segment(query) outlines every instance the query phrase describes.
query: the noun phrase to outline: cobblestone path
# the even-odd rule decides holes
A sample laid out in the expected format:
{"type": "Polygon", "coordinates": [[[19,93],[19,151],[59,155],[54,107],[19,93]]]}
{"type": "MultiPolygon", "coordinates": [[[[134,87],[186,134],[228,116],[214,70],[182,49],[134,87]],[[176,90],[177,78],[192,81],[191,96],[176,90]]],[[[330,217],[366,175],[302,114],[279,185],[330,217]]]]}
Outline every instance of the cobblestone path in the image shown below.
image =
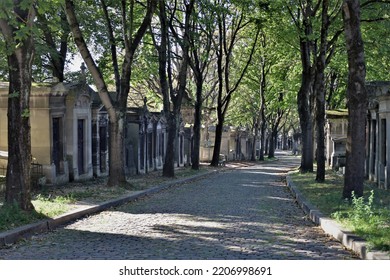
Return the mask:
{"type": "Polygon", "coordinates": [[[298,159],[290,156],[281,156],[279,161],[271,163],[255,165],[219,173],[198,181],[174,187],[154,195],[75,222],[49,233],[37,235],[32,240],[24,242],[7,249],[0,250],[0,259],[136,259],[140,260],[147,259],[280,259],[348,259],[355,258],[353,254],[345,249],[336,241],[327,236],[307,219],[302,211],[295,203],[282,180],[286,171],[298,164],[298,159]]]}

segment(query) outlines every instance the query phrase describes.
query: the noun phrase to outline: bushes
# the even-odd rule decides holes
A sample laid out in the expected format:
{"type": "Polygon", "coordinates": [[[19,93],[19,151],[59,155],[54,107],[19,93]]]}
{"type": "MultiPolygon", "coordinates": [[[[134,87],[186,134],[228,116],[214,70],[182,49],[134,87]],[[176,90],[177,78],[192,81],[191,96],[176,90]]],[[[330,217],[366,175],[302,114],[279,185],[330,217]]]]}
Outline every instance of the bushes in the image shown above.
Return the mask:
{"type": "Polygon", "coordinates": [[[389,226],[390,214],[387,209],[375,207],[374,202],[374,192],[372,189],[368,198],[358,197],[353,193],[352,196],[351,206],[350,210],[346,212],[346,218],[340,220],[349,226],[359,235],[363,236],[370,244],[373,248],[383,250],[390,250],[390,230],[389,226]]]}
{"type": "Polygon", "coordinates": [[[390,251],[390,190],[379,189],[373,184],[366,182],[365,187],[365,193],[363,197],[356,197],[354,193],[351,201],[342,200],[343,178],[330,170],[327,170],[325,183],[319,183],[315,181],[315,173],[311,173],[301,174],[297,173],[291,175],[291,179],[295,182],[297,188],[301,191],[302,195],[323,213],[335,219],[353,231],[358,235],[366,239],[371,248],[381,250],[390,251]]]}

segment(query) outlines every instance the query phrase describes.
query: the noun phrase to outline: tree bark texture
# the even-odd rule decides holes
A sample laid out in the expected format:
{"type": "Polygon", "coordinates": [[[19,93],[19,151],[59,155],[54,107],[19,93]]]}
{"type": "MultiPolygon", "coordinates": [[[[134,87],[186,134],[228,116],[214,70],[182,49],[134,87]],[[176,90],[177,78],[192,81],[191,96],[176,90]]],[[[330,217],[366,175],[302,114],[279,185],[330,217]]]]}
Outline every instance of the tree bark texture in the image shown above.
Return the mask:
{"type": "Polygon", "coordinates": [[[125,119],[124,115],[118,115],[115,121],[111,121],[111,117],[110,119],[109,138],[110,136],[109,149],[109,170],[110,172],[107,184],[109,186],[115,186],[119,184],[124,184],[128,181],[126,181],[124,166],[124,145],[123,147],[124,139],[124,129],[125,119]]]}
{"type": "Polygon", "coordinates": [[[302,173],[311,172],[313,171],[313,134],[312,113],[310,98],[312,91],[313,79],[312,68],[310,60],[310,49],[309,42],[303,38],[301,38],[301,57],[303,69],[302,72],[302,80],[300,89],[299,89],[297,101],[298,103],[298,110],[300,121],[300,125],[302,133],[302,153],[300,170],[302,173]]]}
{"type": "Polygon", "coordinates": [[[263,60],[262,64],[260,88],[261,105],[260,110],[261,121],[260,126],[260,150],[259,159],[260,161],[264,161],[265,148],[265,144],[267,124],[267,120],[265,112],[266,108],[265,92],[266,84],[266,76],[264,60],[263,60]]]}
{"type": "Polygon", "coordinates": [[[348,126],[346,150],[346,166],[343,193],[343,197],[350,199],[353,191],[356,196],[363,196],[363,190],[365,159],[365,145],[366,137],[365,133],[366,129],[367,103],[367,95],[365,87],[365,79],[366,71],[364,53],[364,47],[360,29],[360,5],[358,0],[345,0],[343,6],[343,16],[345,31],[346,44],[347,48],[349,72],[347,90],[348,122],[348,126]]]}
{"type": "Polygon", "coordinates": [[[328,8],[329,4],[329,0],[323,0],[322,9],[322,19],[321,36],[320,51],[316,59],[316,71],[314,91],[315,96],[316,100],[316,119],[317,141],[317,150],[316,154],[317,164],[316,177],[316,181],[321,182],[325,182],[325,165],[326,161],[325,154],[325,105],[326,107],[325,98],[325,72],[326,64],[327,42],[327,37],[329,25],[328,8]]]}
{"type": "Polygon", "coordinates": [[[31,199],[31,139],[30,118],[29,105],[31,88],[32,66],[34,55],[34,43],[31,34],[26,34],[20,38],[15,38],[14,35],[20,28],[31,28],[35,17],[35,12],[32,6],[26,9],[20,7],[22,1],[14,1],[13,11],[16,16],[16,20],[17,24],[12,25],[4,19],[0,19],[0,27],[6,42],[6,47],[8,52],[9,84],[8,113],[8,161],[6,179],[6,187],[5,200],[6,204],[12,204],[16,205],[23,210],[30,211],[34,209],[31,199]]]}
{"type": "Polygon", "coordinates": [[[269,143],[269,147],[268,158],[270,158],[270,159],[275,157],[276,142],[277,134],[277,130],[272,130],[271,134],[270,132],[269,143]]]}
{"type": "Polygon", "coordinates": [[[256,153],[258,134],[258,129],[260,121],[260,120],[258,117],[254,119],[254,132],[255,130],[254,136],[254,140],[252,144],[252,150],[251,157],[251,161],[256,161],[256,153]]]}
{"type": "Polygon", "coordinates": [[[176,150],[177,146],[176,143],[177,131],[178,133],[177,119],[176,119],[178,115],[171,112],[167,119],[168,123],[168,136],[165,160],[163,167],[163,176],[166,177],[174,177],[175,175],[175,169],[174,171],[175,163],[176,150]]]}
{"type": "MultiPolygon", "coordinates": [[[[195,107],[194,119],[193,136],[193,142],[192,165],[192,169],[195,170],[199,170],[200,164],[200,156],[201,126],[202,116],[201,112],[202,108],[202,102],[203,100],[202,95],[203,79],[201,75],[197,80],[196,98],[195,107]]],[[[202,75],[201,73],[198,74],[202,75]]]]}
{"type": "Polygon", "coordinates": [[[260,161],[264,161],[265,147],[265,141],[266,135],[265,137],[266,131],[266,120],[262,120],[260,128],[260,152],[259,159],[260,161]]]}
{"type": "Polygon", "coordinates": [[[218,166],[219,164],[219,156],[221,148],[221,142],[223,131],[223,125],[224,121],[223,118],[220,122],[219,120],[216,126],[215,137],[215,141],[213,151],[213,155],[212,159],[211,166],[218,166]],[[218,138],[218,142],[217,140],[218,138]]]}

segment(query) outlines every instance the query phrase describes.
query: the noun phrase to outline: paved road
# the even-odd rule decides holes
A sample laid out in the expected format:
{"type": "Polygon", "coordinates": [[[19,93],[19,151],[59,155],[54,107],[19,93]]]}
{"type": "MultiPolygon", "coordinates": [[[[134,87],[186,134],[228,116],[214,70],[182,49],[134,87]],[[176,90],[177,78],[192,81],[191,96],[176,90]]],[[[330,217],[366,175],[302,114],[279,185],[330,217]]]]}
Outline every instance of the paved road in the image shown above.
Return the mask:
{"type": "Polygon", "coordinates": [[[199,181],[175,187],[141,200],[77,221],[53,232],[39,235],[30,240],[8,249],[0,249],[0,259],[158,259],[320,259],[349,259],[354,258],[353,254],[345,249],[336,241],[322,233],[321,229],[312,224],[294,202],[282,179],[285,172],[299,163],[295,157],[282,156],[279,161],[271,163],[246,167],[213,175],[199,181]]]}

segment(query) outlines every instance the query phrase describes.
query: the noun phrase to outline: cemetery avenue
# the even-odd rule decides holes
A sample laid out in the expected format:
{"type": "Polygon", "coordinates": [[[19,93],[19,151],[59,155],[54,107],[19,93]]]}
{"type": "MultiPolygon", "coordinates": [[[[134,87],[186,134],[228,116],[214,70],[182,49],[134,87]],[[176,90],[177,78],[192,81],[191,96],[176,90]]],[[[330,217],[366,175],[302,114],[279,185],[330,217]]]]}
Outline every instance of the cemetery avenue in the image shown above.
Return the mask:
{"type": "Polygon", "coordinates": [[[255,164],[216,173],[196,181],[178,185],[135,201],[68,224],[51,232],[36,235],[31,239],[0,250],[0,259],[54,259],[59,260],[70,259],[126,259],[133,260],[164,259],[168,260],[179,259],[187,260],[208,259],[296,259],[300,260],[357,259],[356,255],[346,249],[337,241],[328,236],[318,227],[311,222],[295,202],[284,181],[286,172],[299,165],[299,157],[279,154],[279,160],[262,164],[255,164]]]}

